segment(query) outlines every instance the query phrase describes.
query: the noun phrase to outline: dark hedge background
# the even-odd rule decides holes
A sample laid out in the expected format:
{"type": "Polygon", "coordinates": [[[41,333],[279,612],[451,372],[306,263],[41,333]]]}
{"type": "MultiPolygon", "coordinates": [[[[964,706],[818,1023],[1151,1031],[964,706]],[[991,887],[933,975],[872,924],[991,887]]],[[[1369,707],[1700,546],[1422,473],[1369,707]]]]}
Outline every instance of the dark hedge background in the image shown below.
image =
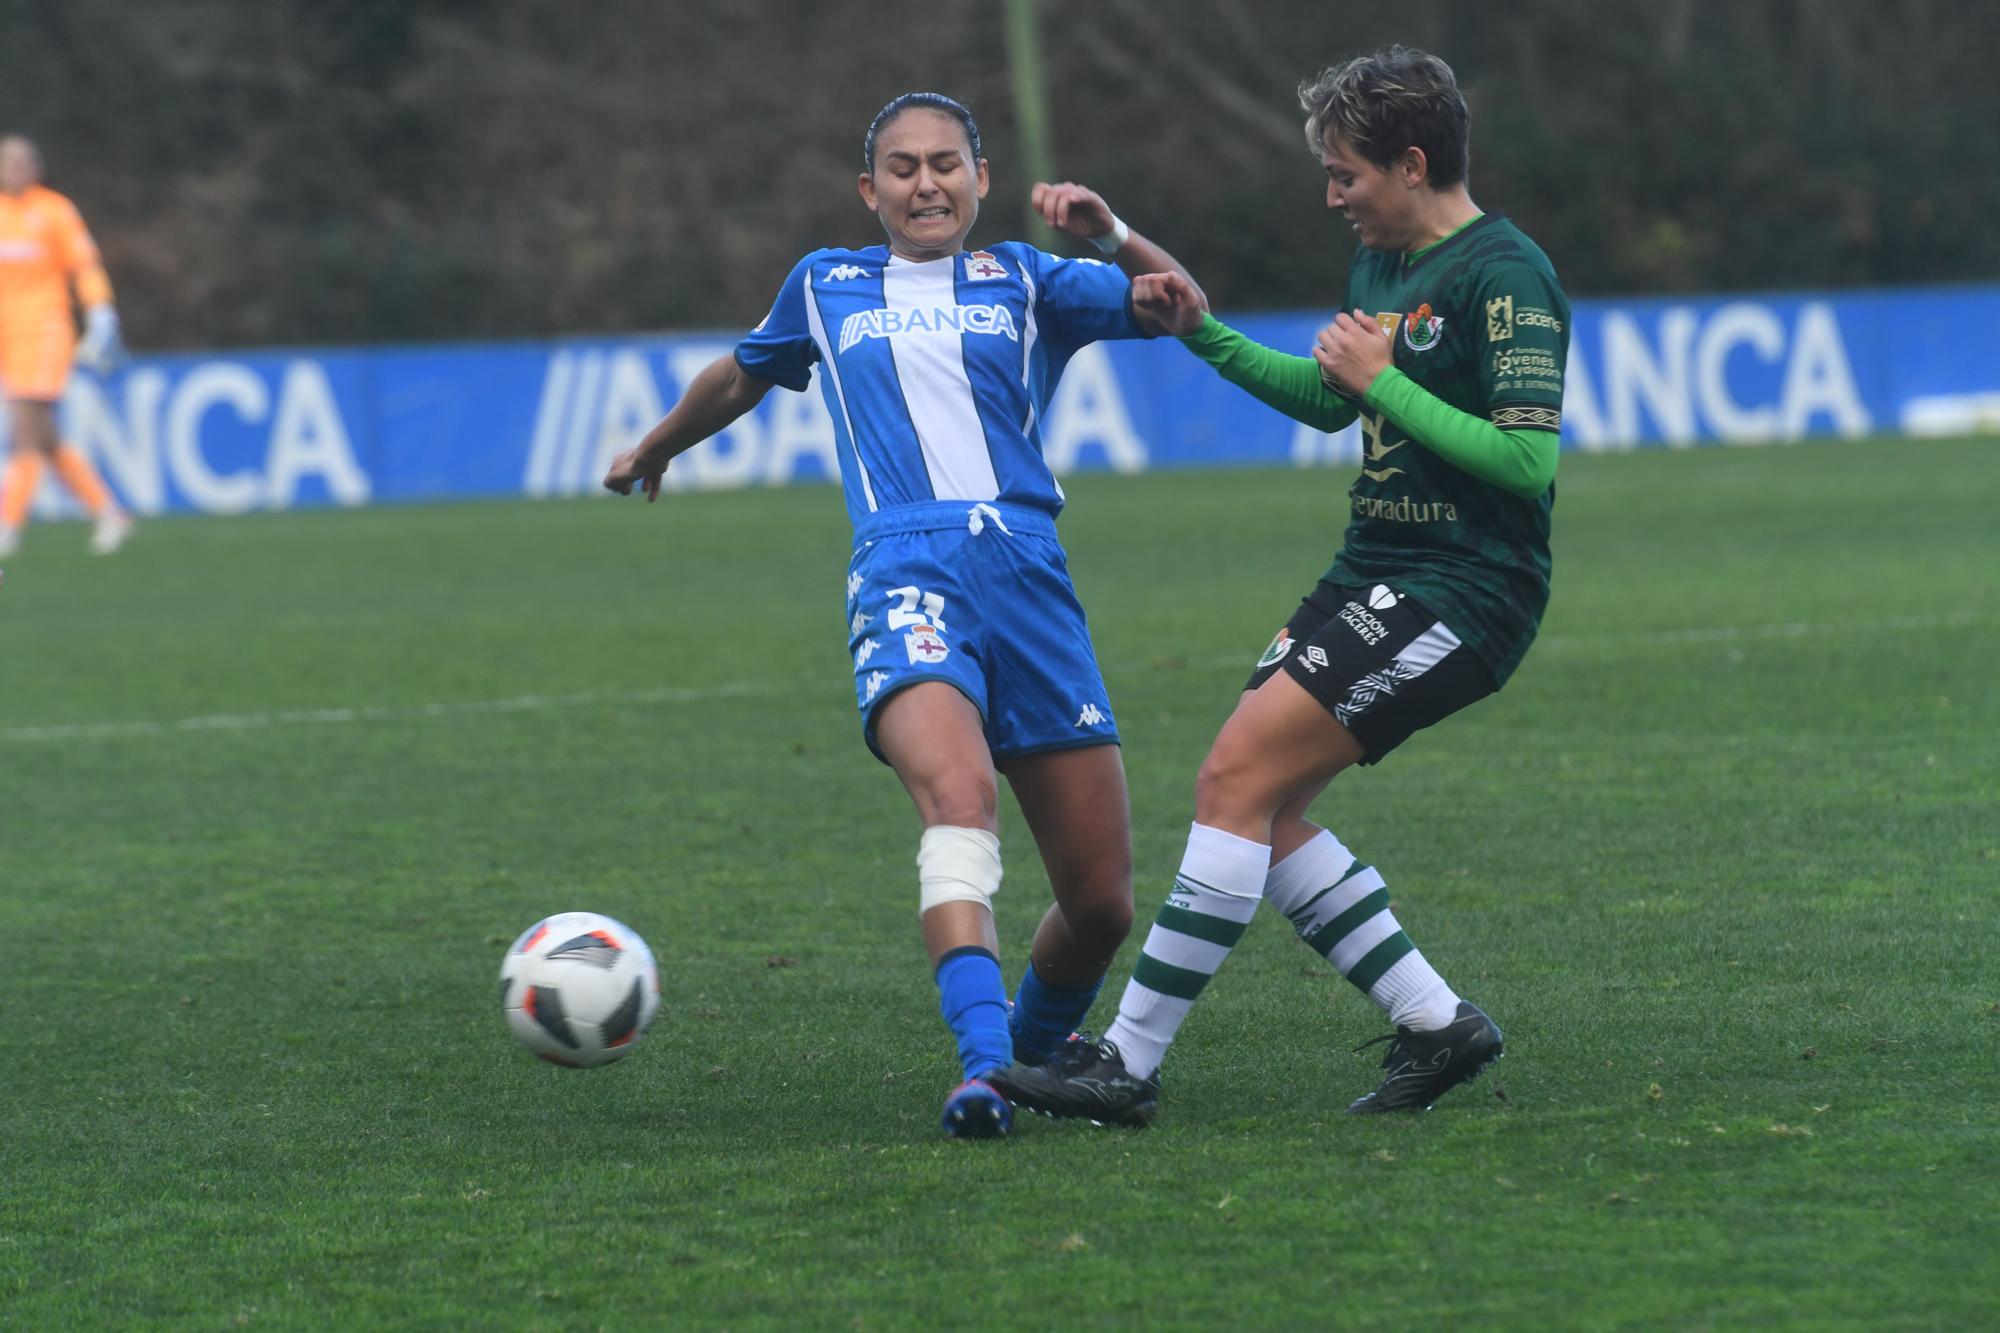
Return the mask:
{"type": "MultiPolygon", "coordinates": [[[[0,123],[43,142],[51,184],[77,198],[106,252],[133,341],[142,348],[528,335],[754,323],[792,261],[813,245],[880,239],[852,189],[864,124],[885,99],[914,86],[954,92],[980,114],[995,184],[975,240],[1019,234],[1026,188],[999,1],[558,0],[0,0],[0,123]]],[[[1126,217],[1179,252],[1222,308],[1295,307],[1334,300],[1350,242],[1321,208],[1322,177],[1300,134],[1294,85],[1335,58],[1401,38],[1451,59],[1474,105],[1474,198],[1515,215],[1549,250],[1574,295],[1989,279],[2000,275],[2000,7],[1981,0],[1540,0],[1329,4],[1230,0],[1041,0],[1039,11],[1058,173],[1099,187],[1126,217]]]]}

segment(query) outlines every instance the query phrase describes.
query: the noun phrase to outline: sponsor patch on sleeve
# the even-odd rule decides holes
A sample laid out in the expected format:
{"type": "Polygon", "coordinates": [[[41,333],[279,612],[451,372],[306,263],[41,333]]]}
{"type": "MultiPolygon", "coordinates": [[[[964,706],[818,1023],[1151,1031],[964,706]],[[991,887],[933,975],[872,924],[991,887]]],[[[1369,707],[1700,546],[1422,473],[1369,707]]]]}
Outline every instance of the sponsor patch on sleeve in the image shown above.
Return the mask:
{"type": "Polygon", "coordinates": [[[1559,432],[1561,425],[1561,414],[1559,409],[1534,406],[1496,408],[1491,417],[1493,424],[1503,429],[1529,429],[1559,432]]]}

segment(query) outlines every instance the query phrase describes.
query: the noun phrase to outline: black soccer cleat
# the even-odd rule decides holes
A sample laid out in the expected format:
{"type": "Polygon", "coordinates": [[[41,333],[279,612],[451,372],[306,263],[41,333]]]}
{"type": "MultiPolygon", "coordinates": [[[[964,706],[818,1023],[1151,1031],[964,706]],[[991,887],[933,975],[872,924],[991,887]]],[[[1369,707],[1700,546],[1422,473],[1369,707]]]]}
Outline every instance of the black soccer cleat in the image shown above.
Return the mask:
{"type": "Polygon", "coordinates": [[[1390,1043],[1383,1061],[1384,1077],[1379,1089],[1354,1101],[1347,1109],[1349,1114],[1366,1114],[1410,1110],[1428,1110],[1445,1092],[1472,1079],[1504,1054],[1502,1032],[1479,1008],[1461,1000],[1453,1022],[1437,1031],[1417,1032],[1405,1027],[1355,1048],[1357,1052],[1382,1042],[1390,1043]]]}
{"type": "Polygon", "coordinates": [[[1037,1066],[1013,1065],[989,1074],[986,1080],[1017,1106],[1056,1118],[1084,1118],[1100,1124],[1143,1128],[1156,1114],[1160,1082],[1157,1074],[1143,1080],[1128,1073],[1116,1045],[1109,1041],[1070,1040],[1048,1064],[1037,1066]]]}

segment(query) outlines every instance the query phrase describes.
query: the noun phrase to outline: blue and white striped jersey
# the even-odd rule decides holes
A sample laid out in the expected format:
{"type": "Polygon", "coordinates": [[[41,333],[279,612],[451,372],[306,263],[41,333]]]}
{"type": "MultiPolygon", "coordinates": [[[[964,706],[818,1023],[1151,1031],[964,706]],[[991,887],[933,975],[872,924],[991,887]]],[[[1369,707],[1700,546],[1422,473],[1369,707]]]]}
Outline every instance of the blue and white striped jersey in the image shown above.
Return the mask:
{"type": "Polygon", "coordinates": [[[806,256],[788,276],[769,315],[734,351],[743,371],[798,392],[808,387],[813,362],[822,363],[822,388],[835,428],[847,505],[852,520],[899,505],[945,500],[999,500],[1059,513],[1063,494],[1042,457],[1041,414],[1075,350],[1095,340],[1142,337],[1129,308],[1129,281],[1118,268],[1097,261],[1060,259],[1016,241],[933,261],[915,262],[892,256],[886,246],[820,250],[806,256]]]}

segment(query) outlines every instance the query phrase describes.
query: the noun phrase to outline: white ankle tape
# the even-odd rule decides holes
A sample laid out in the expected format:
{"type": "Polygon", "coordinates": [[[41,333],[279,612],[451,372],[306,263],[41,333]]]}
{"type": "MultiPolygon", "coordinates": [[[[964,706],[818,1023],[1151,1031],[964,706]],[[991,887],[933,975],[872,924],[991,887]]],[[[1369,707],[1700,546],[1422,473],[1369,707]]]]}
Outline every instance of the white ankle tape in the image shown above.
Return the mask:
{"type": "Polygon", "coordinates": [[[920,879],[920,913],[947,902],[966,901],[987,905],[998,890],[1002,876],[999,837],[982,829],[951,826],[934,826],[926,829],[921,837],[917,861],[920,879]]]}

